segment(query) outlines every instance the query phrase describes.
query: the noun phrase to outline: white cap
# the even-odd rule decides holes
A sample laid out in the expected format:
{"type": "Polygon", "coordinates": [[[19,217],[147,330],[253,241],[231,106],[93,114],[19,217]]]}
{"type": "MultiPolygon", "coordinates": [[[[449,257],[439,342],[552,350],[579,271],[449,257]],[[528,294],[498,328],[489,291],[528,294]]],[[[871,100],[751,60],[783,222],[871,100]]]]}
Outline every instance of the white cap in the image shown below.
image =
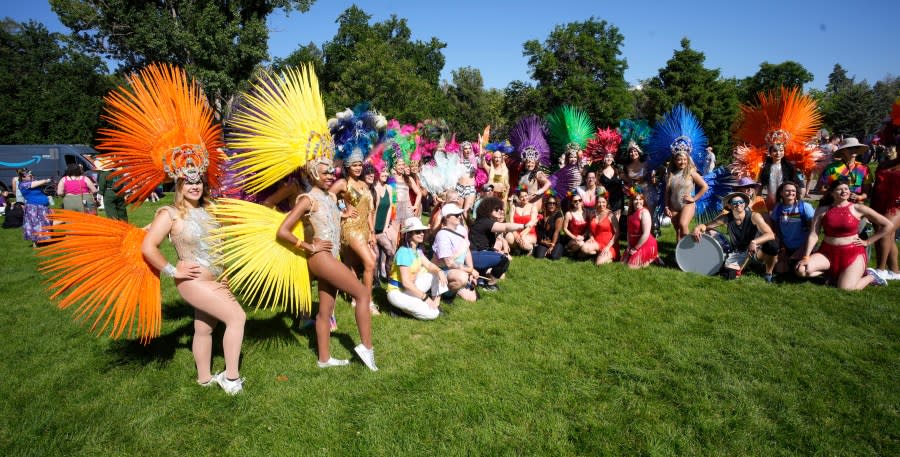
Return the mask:
{"type": "Polygon", "coordinates": [[[449,215],[456,215],[464,213],[464,210],[457,205],[453,203],[450,203],[443,205],[441,209],[441,214],[443,218],[449,215]]]}

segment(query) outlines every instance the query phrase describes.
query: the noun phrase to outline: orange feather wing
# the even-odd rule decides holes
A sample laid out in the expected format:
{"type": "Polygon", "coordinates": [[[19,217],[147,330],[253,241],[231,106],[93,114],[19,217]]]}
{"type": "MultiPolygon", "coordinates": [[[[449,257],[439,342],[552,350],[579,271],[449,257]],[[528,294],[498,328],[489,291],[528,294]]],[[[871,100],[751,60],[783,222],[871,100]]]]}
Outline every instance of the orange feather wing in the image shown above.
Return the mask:
{"type": "Polygon", "coordinates": [[[62,297],[58,304],[62,310],[74,306],[75,319],[91,323],[91,332],[99,335],[109,329],[110,338],[119,338],[124,332],[129,337],[137,335],[143,344],[159,335],[161,327],[161,309],[160,280],[157,272],[144,261],[140,248],[146,232],[127,223],[72,211],[56,210],[49,216],[51,220],[60,224],[44,227],[44,235],[49,236],[51,244],[41,249],[40,256],[45,257],[39,268],[48,278],[49,287],[53,292],[51,299],[62,297]]]}

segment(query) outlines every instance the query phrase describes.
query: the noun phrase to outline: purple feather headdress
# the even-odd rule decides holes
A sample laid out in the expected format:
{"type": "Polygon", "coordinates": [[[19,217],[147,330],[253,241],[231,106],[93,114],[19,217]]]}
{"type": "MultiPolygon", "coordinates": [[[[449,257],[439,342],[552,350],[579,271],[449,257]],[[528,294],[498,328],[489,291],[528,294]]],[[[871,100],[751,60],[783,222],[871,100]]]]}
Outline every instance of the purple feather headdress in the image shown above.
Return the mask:
{"type": "Polygon", "coordinates": [[[550,149],[545,137],[546,130],[542,119],[535,115],[530,115],[519,120],[510,132],[510,142],[518,153],[518,156],[514,156],[518,161],[535,160],[539,165],[546,166],[550,166],[550,149]]]}

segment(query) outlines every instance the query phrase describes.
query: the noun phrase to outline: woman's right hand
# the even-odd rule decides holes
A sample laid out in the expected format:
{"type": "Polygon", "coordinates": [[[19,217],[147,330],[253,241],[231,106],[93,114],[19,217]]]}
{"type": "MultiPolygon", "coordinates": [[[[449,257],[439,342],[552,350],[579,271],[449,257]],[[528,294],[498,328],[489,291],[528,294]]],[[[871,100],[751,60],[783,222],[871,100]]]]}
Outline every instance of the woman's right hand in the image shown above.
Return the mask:
{"type": "Polygon", "coordinates": [[[329,251],[333,248],[333,244],[331,241],[319,239],[320,238],[314,238],[312,245],[313,250],[309,253],[311,255],[321,251],[329,251]]]}
{"type": "Polygon", "coordinates": [[[202,274],[202,270],[199,264],[193,262],[179,261],[176,266],[176,271],[173,277],[176,279],[197,279],[202,274]]]}

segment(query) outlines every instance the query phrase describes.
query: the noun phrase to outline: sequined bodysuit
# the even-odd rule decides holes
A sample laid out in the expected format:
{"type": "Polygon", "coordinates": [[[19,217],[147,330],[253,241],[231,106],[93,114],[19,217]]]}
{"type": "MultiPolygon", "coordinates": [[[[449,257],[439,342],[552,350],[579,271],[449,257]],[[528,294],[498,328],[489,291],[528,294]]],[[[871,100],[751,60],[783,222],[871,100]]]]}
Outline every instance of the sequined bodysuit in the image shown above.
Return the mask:
{"type": "Polygon", "coordinates": [[[356,209],[357,213],[356,216],[344,219],[341,223],[341,243],[345,246],[349,246],[354,239],[363,243],[368,243],[370,231],[369,220],[369,215],[372,205],[372,198],[371,193],[368,189],[360,190],[355,186],[348,182],[347,189],[344,195],[345,201],[356,209]]]}
{"type": "Polygon", "coordinates": [[[312,200],[312,207],[302,219],[304,230],[304,241],[311,244],[315,238],[330,241],[332,245],[331,253],[337,259],[340,247],[340,235],[341,231],[340,218],[340,213],[335,200],[330,194],[317,187],[313,187],[308,193],[304,194],[312,200]]]}
{"type": "Polygon", "coordinates": [[[209,239],[209,232],[219,226],[214,219],[203,207],[189,209],[184,217],[178,217],[178,211],[171,207],[163,207],[174,221],[180,219],[182,222],[180,231],[171,231],[168,238],[176,250],[179,260],[196,263],[207,269],[216,278],[221,275],[223,270],[221,266],[217,264],[217,259],[214,254],[215,246],[209,239]]]}

